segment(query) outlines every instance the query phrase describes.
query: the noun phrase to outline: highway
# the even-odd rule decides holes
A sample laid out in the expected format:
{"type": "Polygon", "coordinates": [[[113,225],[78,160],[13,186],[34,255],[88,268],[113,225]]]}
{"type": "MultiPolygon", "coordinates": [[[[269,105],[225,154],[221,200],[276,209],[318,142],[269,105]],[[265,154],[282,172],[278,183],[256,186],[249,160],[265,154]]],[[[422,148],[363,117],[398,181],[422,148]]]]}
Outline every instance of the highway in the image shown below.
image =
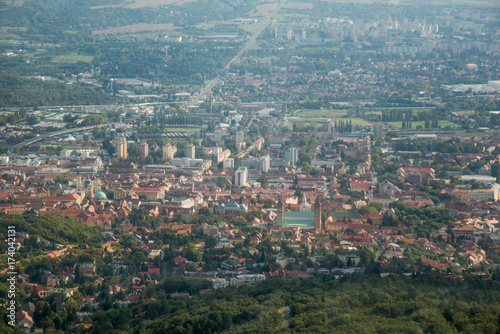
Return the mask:
{"type": "MultiPolygon", "coordinates": [[[[260,27],[250,38],[240,50],[236,56],[232,58],[224,68],[224,70],[229,69],[231,64],[239,61],[243,54],[251,48],[255,43],[257,39],[260,35],[270,24],[274,15],[278,12],[281,7],[288,0],[283,0],[277,5],[275,9],[266,16],[260,27]]],[[[222,81],[221,77],[217,77],[210,81],[200,94],[193,96],[190,102],[191,105],[196,105],[201,103],[212,90],[212,89],[222,81]]]]}
{"type": "Polygon", "coordinates": [[[85,131],[93,129],[96,125],[92,126],[90,126],[78,128],[67,129],[49,133],[25,140],[22,142],[15,145],[8,149],[9,153],[13,151],[18,148],[20,148],[24,146],[29,145],[38,141],[51,137],[63,134],[76,132],[85,131]]]}

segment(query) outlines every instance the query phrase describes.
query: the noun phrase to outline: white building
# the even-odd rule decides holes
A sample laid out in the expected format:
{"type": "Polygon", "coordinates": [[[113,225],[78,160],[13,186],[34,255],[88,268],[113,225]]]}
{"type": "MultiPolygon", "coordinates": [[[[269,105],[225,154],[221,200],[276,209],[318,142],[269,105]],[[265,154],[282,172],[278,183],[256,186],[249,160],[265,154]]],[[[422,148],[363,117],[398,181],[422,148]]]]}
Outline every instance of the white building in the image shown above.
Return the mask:
{"type": "Polygon", "coordinates": [[[185,156],[191,159],[195,159],[195,146],[191,144],[189,145],[187,145],[185,149],[185,156]]]}
{"type": "Polygon", "coordinates": [[[238,186],[243,186],[247,183],[248,171],[246,167],[242,167],[244,168],[238,168],[235,173],[234,175],[235,181],[234,179],[234,184],[238,186]]]}
{"type": "Polygon", "coordinates": [[[223,288],[227,288],[229,286],[229,282],[224,278],[218,278],[210,280],[212,281],[213,289],[223,288]]]}
{"type": "Polygon", "coordinates": [[[245,283],[254,284],[261,283],[264,279],[265,281],[265,275],[261,274],[249,274],[247,275],[239,275],[236,277],[230,279],[230,284],[231,286],[245,283]]]}
{"type": "Polygon", "coordinates": [[[223,161],[223,167],[224,171],[226,169],[234,168],[234,159],[232,158],[228,158],[223,161]]]}

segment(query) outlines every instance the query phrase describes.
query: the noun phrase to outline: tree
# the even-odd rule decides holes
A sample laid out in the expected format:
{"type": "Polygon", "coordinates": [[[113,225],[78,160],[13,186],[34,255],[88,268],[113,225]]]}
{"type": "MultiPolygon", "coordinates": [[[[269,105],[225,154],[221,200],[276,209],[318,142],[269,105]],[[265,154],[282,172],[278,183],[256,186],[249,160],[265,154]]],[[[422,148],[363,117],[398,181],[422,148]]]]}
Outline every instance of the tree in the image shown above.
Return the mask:
{"type": "Polygon", "coordinates": [[[305,162],[302,167],[302,172],[307,175],[311,174],[312,170],[312,166],[307,162],[305,162]]]}

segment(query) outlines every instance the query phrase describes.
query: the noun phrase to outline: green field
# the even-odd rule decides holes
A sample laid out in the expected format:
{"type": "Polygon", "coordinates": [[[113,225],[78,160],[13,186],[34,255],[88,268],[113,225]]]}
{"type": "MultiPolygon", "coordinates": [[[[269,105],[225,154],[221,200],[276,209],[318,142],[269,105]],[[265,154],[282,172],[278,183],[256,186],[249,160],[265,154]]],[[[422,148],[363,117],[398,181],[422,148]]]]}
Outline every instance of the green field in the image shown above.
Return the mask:
{"type": "Polygon", "coordinates": [[[167,132],[187,132],[192,133],[201,131],[199,127],[166,127],[167,132]]]}
{"type": "Polygon", "coordinates": [[[91,63],[94,58],[94,56],[82,55],[80,55],[76,53],[70,53],[66,55],[59,55],[53,58],[53,62],[72,63],[83,62],[87,63],[91,63]]]}
{"type": "Polygon", "coordinates": [[[200,23],[194,26],[196,27],[196,28],[204,30],[208,30],[213,28],[218,24],[223,23],[221,22],[202,22],[204,23],[200,23]]]}
{"type": "MultiPolygon", "coordinates": [[[[460,128],[460,125],[457,124],[446,120],[440,120],[438,124],[440,128],[460,128]]],[[[412,123],[412,129],[417,129],[418,126],[421,126],[423,129],[425,125],[425,121],[415,121],[413,122],[412,123]]],[[[400,121],[398,122],[386,122],[389,124],[399,129],[403,128],[402,127],[402,122],[400,121]]]]}
{"type": "Polygon", "coordinates": [[[314,118],[340,118],[347,115],[347,110],[340,109],[338,110],[302,110],[295,113],[296,118],[297,117],[314,118]]]}
{"type": "Polygon", "coordinates": [[[240,24],[239,27],[240,28],[245,31],[250,33],[254,33],[260,28],[261,24],[260,20],[259,22],[255,23],[245,24],[240,24]]]}

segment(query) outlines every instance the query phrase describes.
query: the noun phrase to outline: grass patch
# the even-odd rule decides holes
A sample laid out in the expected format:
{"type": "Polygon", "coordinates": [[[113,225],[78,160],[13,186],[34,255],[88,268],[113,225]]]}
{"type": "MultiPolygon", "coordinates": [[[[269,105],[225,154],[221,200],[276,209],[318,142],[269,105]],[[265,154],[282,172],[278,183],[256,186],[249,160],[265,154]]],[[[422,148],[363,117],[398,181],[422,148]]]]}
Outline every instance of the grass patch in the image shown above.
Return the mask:
{"type": "Polygon", "coordinates": [[[215,24],[220,24],[220,22],[216,23],[212,23],[205,22],[195,25],[196,28],[203,30],[208,30],[213,28],[217,25],[215,24]]]}
{"type": "Polygon", "coordinates": [[[296,118],[297,117],[304,117],[308,118],[312,117],[323,118],[340,118],[346,115],[347,115],[347,110],[344,110],[340,109],[338,110],[302,110],[295,113],[296,118]]]}
{"type": "Polygon", "coordinates": [[[184,132],[195,133],[200,131],[201,129],[198,127],[166,127],[167,132],[184,132]]]}
{"type": "MultiPolygon", "coordinates": [[[[439,120],[438,123],[440,128],[460,128],[460,125],[457,124],[446,120],[439,120]]],[[[425,122],[423,121],[413,121],[412,124],[412,129],[417,129],[418,126],[421,126],[423,129],[425,126],[425,122]]],[[[397,128],[397,129],[401,129],[402,127],[402,123],[403,122],[400,121],[396,122],[386,122],[389,124],[397,128]]]]}
{"type": "Polygon", "coordinates": [[[250,33],[254,33],[260,28],[261,24],[260,20],[259,22],[255,23],[247,24],[240,24],[239,27],[240,28],[245,31],[250,33]]]}
{"type": "Polygon", "coordinates": [[[95,56],[81,55],[74,53],[69,53],[71,54],[59,55],[53,58],[53,62],[71,63],[75,63],[80,62],[90,63],[93,61],[94,57],[95,56]]]}

